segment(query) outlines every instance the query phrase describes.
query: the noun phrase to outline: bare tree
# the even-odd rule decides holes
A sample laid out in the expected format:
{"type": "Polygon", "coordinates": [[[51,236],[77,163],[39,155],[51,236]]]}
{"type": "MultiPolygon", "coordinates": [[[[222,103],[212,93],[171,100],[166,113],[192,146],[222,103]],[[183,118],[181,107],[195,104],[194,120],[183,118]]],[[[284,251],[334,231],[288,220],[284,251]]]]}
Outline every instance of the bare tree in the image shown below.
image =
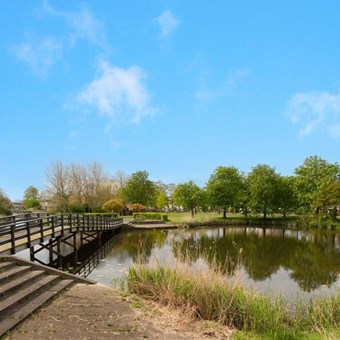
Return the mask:
{"type": "Polygon", "coordinates": [[[85,184],[85,190],[84,194],[85,202],[91,212],[97,207],[101,207],[108,199],[112,198],[110,186],[106,185],[109,183],[108,176],[106,175],[102,166],[100,163],[94,162],[86,167],[85,184]]]}
{"type": "Polygon", "coordinates": [[[68,166],[69,179],[71,188],[71,192],[70,203],[72,205],[79,206],[79,207],[83,205],[84,201],[85,181],[86,173],[86,169],[84,166],[77,164],[72,164],[68,166]]]}
{"type": "Polygon", "coordinates": [[[47,187],[47,191],[50,198],[50,202],[53,209],[58,211],[65,212],[68,210],[68,201],[70,193],[69,175],[67,167],[60,161],[52,162],[48,167],[46,171],[46,175],[48,183],[47,187]]]}

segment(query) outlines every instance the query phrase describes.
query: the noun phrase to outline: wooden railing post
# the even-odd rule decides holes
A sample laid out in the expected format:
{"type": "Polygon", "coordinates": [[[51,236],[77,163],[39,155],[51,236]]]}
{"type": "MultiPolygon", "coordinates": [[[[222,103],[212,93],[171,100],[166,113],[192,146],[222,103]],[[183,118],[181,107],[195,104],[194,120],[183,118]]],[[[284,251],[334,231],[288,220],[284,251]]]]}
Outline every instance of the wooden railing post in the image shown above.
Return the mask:
{"type": "Polygon", "coordinates": [[[72,232],[72,215],[70,212],[68,216],[69,221],[67,222],[69,222],[70,232],[72,232]]]}
{"type": "Polygon", "coordinates": [[[40,242],[43,242],[44,241],[43,226],[43,218],[41,218],[39,219],[40,233],[40,242]]]}
{"type": "Polygon", "coordinates": [[[65,235],[64,234],[64,214],[61,214],[61,236],[65,235]]]}
{"type": "Polygon", "coordinates": [[[50,217],[52,218],[52,237],[55,237],[55,216],[50,217]]]}
{"type": "Polygon", "coordinates": [[[30,228],[30,224],[27,220],[26,225],[27,240],[28,248],[31,248],[31,235],[30,228]]]}
{"type": "Polygon", "coordinates": [[[15,216],[13,222],[11,225],[11,254],[15,254],[16,250],[15,252],[15,216]]]}

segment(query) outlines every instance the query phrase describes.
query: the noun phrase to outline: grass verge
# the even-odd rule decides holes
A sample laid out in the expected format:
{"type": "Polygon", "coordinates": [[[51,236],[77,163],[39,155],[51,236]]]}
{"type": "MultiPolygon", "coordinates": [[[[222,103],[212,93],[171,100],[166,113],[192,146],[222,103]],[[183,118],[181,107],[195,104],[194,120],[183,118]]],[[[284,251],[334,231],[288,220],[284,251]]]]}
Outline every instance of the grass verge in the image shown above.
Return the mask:
{"type": "Polygon", "coordinates": [[[240,338],[253,334],[254,338],[293,339],[314,338],[312,339],[332,338],[331,334],[339,335],[340,317],[340,295],[316,300],[307,306],[299,304],[289,305],[280,298],[258,293],[239,284],[227,282],[225,277],[218,271],[208,270],[198,273],[191,272],[186,265],[178,266],[174,269],[158,265],[152,268],[138,265],[129,269],[127,282],[129,291],[162,304],[192,312],[193,316],[200,319],[214,321],[229,327],[242,331],[240,338]]]}

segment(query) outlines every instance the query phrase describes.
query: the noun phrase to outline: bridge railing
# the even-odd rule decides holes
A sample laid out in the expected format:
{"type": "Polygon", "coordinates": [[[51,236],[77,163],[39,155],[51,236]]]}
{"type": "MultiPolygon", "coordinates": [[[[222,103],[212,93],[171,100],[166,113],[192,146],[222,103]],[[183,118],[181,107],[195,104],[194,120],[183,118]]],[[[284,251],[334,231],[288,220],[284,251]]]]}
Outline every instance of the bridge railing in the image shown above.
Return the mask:
{"type": "Polygon", "coordinates": [[[50,215],[46,214],[42,215],[22,214],[20,215],[10,216],[0,219],[0,253],[10,250],[13,255],[16,251],[16,247],[24,245],[27,249],[31,247],[33,242],[37,243],[37,241],[42,242],[48,238],[54,238],[58,235],[62,235],[65,231],[69,232],[86,231],[105,231],[117,229],[122,225],[123,221],[122,219],[115,219],[99,216],[94,216],[75,214],[64,214],[50,215]]]}

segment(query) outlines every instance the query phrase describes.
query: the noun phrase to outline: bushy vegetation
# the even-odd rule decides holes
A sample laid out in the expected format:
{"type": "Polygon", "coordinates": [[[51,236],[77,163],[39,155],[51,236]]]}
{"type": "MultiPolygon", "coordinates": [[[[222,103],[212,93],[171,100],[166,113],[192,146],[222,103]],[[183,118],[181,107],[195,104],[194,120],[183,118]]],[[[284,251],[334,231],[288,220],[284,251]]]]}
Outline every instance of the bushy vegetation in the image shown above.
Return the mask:
{"type": "Polygon", "coordinates": [[[12,211],[12,204],[10,200],[2,189],[0,187],[0,216],[3,215],[10,215],[12,211]]]}
{"type": "Polygon", "coordinates": [[[166,214],[156,213],[136,213],[133,216],[135,221],[136,220],[155,220],[164,221],[168,221],[168,217],[166,214]]]}
{"type": "Polygon", "coordinates": [[[238,283],[227,282],[224,276],[217,270],[207,270],[195,274],[186,267],[177,266],[174,270],[158,265],[153,268],[138,265],[129,269],[128,278],[128,289],[132,292],[166,305],[193,311],[197,318],[216,321],[239,330],[253,332],[260,336],[267,336],[275,338],[285,338],[289,339],[302,338],[312,333],[327,337],[330,332],[339,332],[340,326],[340,295],[313,300],[309,305],[304,305],[299,302],[291,303],[284,302],[281,297],[267,296],[244,287],[238,283]]]}
{"type": "Polygon", "coordinates": [[[109,218],[111,217],[115,217],[119,216],[117,214],[107,213],[100,213],[96,212],[98,213],[85,213],[82,215],[89,216],[94,216],[109,217],[109,218]]]}

